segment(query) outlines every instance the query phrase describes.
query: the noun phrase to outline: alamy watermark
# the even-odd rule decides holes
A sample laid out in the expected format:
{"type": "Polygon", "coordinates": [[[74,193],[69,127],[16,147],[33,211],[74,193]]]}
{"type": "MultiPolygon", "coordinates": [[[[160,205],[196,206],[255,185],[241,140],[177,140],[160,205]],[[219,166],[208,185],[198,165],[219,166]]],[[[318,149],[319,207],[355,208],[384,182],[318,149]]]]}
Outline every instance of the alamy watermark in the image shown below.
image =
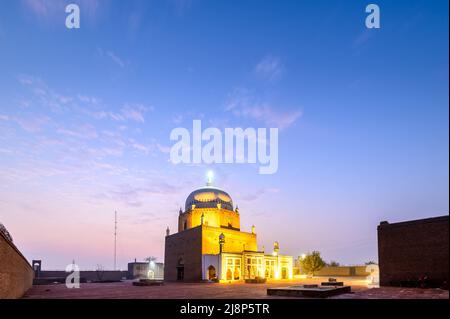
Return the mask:
{"type": "Polygon", "coordinates": [[[70,4],[66,6],[65,11],[67,13],[69,13],[66,18],[65,24],[68,29],[79,29],[80,27],[80,9],[78,5],[76,4],[70,4]]]}
{"type": "Polygon", "coordinates": [[[225,163],[230,164],[237,163],[260,164],[259,171],[260,174],[273,174],[277,172],[278,168],[278,128],[225,128],[223,133],[219,128],[210,127],[202,130],[201,120],[193,120],[192,136],[188,129],[179,127],[172,130],[170,136],[170,140],[177,142],[171,147],[170,154],[170,159],[172,163],[197,164],[220,164],[225,163]]]}
{"type": "MultiPolygon", "coordinates": [[[[80,29],[80,8],[78,4],[70,3],[65,8],[65,12],[68,13],[66,19],[65,24],[68,29],[80,29]]],[[[367,4],[365,11],[370,14],[366,18],[365,23],[366,27],[370,29],[374,28],[379,29],[380,27],[380,7],[376,4],[367,4]]]]}
{"type": "Polygon", "coordinates": [[[370,4],[366,6],[366,13],[370,14],[366,17],[365,24],[368,29],[370,29],[374,28],[379,29],[380,27],[380,9],[378,5],[376,4],[370,4]]]}
{"type": "Polygon", "coordinates": [[[65,271],[70,274],[66,277],[65,285],[66,284],[67,289],[72,289],[76,288],[76,289],[80,288],[80,271],[78,266],[74,263],[71,264],[67,265],[66,269],[65,271]]]}

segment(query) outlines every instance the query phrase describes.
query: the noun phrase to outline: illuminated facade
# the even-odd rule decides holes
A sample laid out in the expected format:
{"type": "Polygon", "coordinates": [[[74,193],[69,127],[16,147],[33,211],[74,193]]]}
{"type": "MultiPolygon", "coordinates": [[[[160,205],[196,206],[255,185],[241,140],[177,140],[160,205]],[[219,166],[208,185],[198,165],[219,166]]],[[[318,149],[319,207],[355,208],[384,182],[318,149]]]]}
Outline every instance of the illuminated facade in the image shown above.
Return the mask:
{"type": "Polygon", "coordinates": [[[165,259],[164,276],[165,280],[173,281],[177,280],[184,281],[215,280],[226,282],[265,278],[270,279],[292,279],[293,260],[292,256],[278,255],[279,245],[275,242],[273,251],[268,255],[262,250],[258,250],[257,236],[253,225],[251,232],[244,232],[240,230],[240,213],[238,207],[234,208],[232,200],[228,193],[207,183],[207,186],[193,191],[186,200],[184,212],[180,209],[178,219],[178,232],[171,235],[168,228],[166,233],[165,246],[165,259]]]}

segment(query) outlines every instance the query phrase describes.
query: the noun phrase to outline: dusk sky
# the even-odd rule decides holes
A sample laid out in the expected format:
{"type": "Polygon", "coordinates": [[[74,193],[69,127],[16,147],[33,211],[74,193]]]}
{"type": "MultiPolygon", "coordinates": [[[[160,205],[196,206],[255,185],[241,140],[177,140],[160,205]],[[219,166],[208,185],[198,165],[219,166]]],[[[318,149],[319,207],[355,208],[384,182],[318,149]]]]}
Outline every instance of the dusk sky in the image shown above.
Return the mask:
{"type": "Polygon", "coordinates": [[[377,259],[377,225],[384,220],[391,222],[445,215],[449,212],[449,145],[448,1],[288,1],[162,0],[158,1],[80,0],[0,0],[0,220],[12,235],[15,243],[28,259],[43,259],[43,269],[63,269],[74,260],[83,269],[94,269],[99,263],[109,270],[113,267],[114,211],[118,211],[118,266],[124,270],[128,262],[154,255],[163,262],[165,229],[177,230],[178,211],[191,191],[205,184],[205,173],[211,169],[215,174],[214,185],[228,192],[241,211],[241,230],[248,231],[255,224],[259,246],[269,250],[277,239],[282,253],[295,256],[318,249],[326,261],[334,260],[344,264],[358,264],[377,259]],[[279,128],[279,170],[273,175],[260,175],[259,164],[174,164],[169,161],[170,131],[178,126],[191,130],[194,119],[202,120],[203,127],[279,128]],[[78,3],[81,11],[81,29],[66,29],[64,7],[69,3],[78,3]],[[381,29],[367,29],[365,6],[373,2],[381,6],[381,29]]]}

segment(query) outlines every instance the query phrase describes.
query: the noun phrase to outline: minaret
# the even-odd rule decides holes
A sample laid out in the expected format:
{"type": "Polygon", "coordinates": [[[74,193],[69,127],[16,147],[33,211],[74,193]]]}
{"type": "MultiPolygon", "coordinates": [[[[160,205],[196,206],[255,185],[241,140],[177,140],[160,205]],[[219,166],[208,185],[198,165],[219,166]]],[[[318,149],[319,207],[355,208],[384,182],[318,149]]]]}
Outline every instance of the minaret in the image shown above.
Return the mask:
{"type": "Polygon", "coordinates": [[[274,255],[278,255],[279,249],[279,245],[278,241],[275,241],[274,243],[274,247],[273,249],[274,255]]]}
{"type": "Polygon", "coordinates": [[[222,232],[219,236],[220,253],[220,255],[223,251],[223,246],[225,242],[225,236],[222,232]]]}

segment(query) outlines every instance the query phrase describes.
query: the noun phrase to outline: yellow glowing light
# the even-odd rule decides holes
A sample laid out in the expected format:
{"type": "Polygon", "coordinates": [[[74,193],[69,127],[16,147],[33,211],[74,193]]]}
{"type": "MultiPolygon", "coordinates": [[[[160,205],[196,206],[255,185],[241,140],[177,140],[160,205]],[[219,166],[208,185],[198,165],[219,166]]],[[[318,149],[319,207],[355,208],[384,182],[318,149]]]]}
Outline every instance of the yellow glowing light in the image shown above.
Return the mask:
{"type": "Polygon", "coordinates": [[[305,259],[306,258],[306,254],[302,254],[300,257],[301,259],[305,259]]]}
{"type": "Polygon", "coordinates": [[[196,194],[194,197],[195,200],[203,202],[213,201],[217,199],[219,199],[225,202],[231,202],[231,198],[227,196],[224,194],[212,192],[203,192],[196,194]]]}
{"type": "Polygon", "coordinates": [[[278,269],[277,271],[276,269],[275,274],[275,279],[280,279],[281,277],[281,275],[278,269]]]}

